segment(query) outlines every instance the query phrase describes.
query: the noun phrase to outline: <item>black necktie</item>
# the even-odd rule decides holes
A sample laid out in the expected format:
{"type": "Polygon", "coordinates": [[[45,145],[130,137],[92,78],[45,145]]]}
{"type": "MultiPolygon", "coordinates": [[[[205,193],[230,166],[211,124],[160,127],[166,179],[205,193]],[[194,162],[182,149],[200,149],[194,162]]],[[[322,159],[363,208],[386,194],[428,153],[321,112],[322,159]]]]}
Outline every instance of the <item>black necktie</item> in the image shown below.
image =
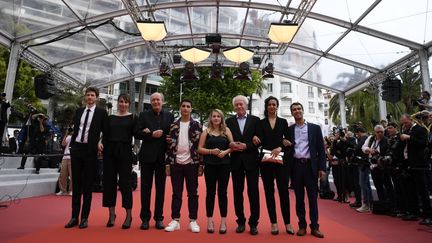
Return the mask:
{"type": "Polygon", "coordinates": [[[87,112],[86,114],[84,123],[82,132],[80,141],[81,141],[82,144],[84,141],[85,133],[88,120],[90,111],[92,110],[88,109],[87,108],[87,112]]]}

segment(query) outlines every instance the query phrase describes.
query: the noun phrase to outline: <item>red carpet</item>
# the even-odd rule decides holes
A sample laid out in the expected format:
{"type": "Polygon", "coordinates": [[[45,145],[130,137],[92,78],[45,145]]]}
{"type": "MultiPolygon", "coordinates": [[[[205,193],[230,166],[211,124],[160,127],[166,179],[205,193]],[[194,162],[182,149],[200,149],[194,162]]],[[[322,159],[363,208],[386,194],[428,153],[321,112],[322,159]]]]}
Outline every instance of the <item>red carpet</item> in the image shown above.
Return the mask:
{"type": "MultiPolygon", "coordinates": [[[[201,227],[201,233],[195,234],[188,230],[187,204],[186,195],[183,202],[181,224],[181,230],[172,233],[156,230],[152,221],[150,230],[144,231],[139,229],[140,222],[139,215],[140,203],[138,190],[134,192],[133,224],[131,229],[125,231],[120,228],[124,218],[124,211],[120,206],[120,198],[118,196],[117,217],[115,228],[106,228],[107,209],[101,207],[101,193],[95,193],[89,223],[89,228],[82,230],[76,228],[64,230],[63,225],[68,221],[71,211],[71,197],[47,196],[22,200],[12,204],[7,208],[0,209],[0,242],[60,242],[64,243],[69,242],[102,242],[106,243],[113,242],[175,242],[201,243],[222,242],[265,242],[269,240],[276,242],[294,241],[299,242],[388,242],[430,242],[432,238],[432,227],[421,226],[416,222],[404,222],[399,219],[386,216],[380,216],[369,214],[361,214],[350,208],[347,205],[325,200],[319,200],[320,218],[321,231],[325,234],[325,239],[317,239],[309,234],[304,237],[292,236],[285,234],[281,214],[278,219],[280,230],[280,234],[276,236],[270,235],[270,225],[266,209],[262,184],[260,184],[261,192],[261,213],[258,236],[252,236],[247,232],[240,234],[234,233],[236,225],[233,206],[231,184],[229,188],[229,200],[228,231],[226,235],[219,235],[217,231],[213,234],[206,233],[205,201],[205,187],[203,178],[200,178],[200,197],[199,217],[198,222],[201,227]]],[[[165,208],[165,218],[164,223],[168,224],[170,220],[171,190],[170,182],[168,178],[165,208]]],[[[297,231],[297,220],[294,207],[294,193],[290,190],[291,200],[291,222],[297,231]]],[[[215,208],[215,230],[219,227],[219,216],[217,202],[215,208]]],[[[246,210],[246,215],[250,214],[246,210]]]]}

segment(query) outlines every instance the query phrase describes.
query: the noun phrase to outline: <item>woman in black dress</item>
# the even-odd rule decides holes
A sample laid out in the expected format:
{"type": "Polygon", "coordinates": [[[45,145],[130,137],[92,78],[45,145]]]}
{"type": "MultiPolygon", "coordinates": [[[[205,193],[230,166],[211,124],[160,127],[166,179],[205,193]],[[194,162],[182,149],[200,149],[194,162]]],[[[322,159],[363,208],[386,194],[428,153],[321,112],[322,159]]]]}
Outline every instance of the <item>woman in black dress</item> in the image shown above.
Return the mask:
{"type": "Polygon", "coordinates": [[[225,120],[222,111],[217,108],[210,113],[208,121],[208,128],[201,134],[198,147],[198,153],[204,155],[204,163],[205,165],[204,172],[206,184],[206,214],[208,218],[207,231],[209,234],[214,232],[213,214],[216,190],[216,185],[218,189],[218,200],[221,217],[221,222],[219,230],[220,235],[226,233],[227,199],[227,190],[230,174],[230,161],[229,154],[231,151],[228,144],[233,141],[232,134],[229,128],[225,124],[225,120]]]}
{"type": "Polygon", "coordinates": [[[122,227],[124,229],[129,229],[132,221],[131,211],[132,207],[132,179],[131,175],[132,165],[132,143],[133,131],[135,124],[135,119],[134,115],[128,112],[130,101],[130,97],[126,94],[121,94],[118,98],[117,114],[109,116],[109,126],[106,135],[104,134],[103,142],[104,146],[103,161],[103,183],[104,187],[103,196],[103,206],[109,208],[109,219],[106,225],[108,227],[113,227],[116,217],[115,210],[117,191],[117,186],[119,186],[122,196],[122,205],[126,210],[126,217],[122,227]],[[117,183],[117,175],[119,179],[117,183]]]}
{"type": "MultiPolygon", "coordinates": [[[[276,180],[280,202],[280,205],[287,234],[295,234],[290,223],[290,204],[288,186],[289,176],[288,165],[285,158],[282,161],[276,162],[276,160],[271,160],[274,162],[261,162],[260,168],[261,176],[263,182],[268,213],[271,223],[271,233],[275,235],[279,233],[278,229],[275,205],[275,199],[274,180],[276,180]]],[[[264,113],[265,117],[260,122],[257,133],[259,136],[254,138],[254,143],[261,144],[262,148],[265,150],[271,151],[271,156],[275,158],[279,155],[280,152],[287,152],[283,144],[284,137],[287,137],[288,129],[288,125],[286,120],[277,116],[277,111],[279,104],[277,98],[270,96],[265,101],[265,109],[264,113]]]]}

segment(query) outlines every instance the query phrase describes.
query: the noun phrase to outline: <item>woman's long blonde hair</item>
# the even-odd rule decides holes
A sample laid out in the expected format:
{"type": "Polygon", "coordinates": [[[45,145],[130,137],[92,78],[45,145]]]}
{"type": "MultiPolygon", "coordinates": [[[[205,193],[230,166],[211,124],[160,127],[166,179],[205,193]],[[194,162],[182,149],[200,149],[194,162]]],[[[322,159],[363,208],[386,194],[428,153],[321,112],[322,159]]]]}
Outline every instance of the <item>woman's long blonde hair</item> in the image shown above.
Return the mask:
{"type": "Polygon", "coordinates": [[[207,133],[211,133],[212,131],[216,131],[216,128],[212,122],[212,114],[215,112],[219,114],[221,118],[220,128],[219,128],[221,135],[226,136],[226,126],[223,112],[219,109],[213,109],[210,113],[208,119],[208,124],[207,133]]]}

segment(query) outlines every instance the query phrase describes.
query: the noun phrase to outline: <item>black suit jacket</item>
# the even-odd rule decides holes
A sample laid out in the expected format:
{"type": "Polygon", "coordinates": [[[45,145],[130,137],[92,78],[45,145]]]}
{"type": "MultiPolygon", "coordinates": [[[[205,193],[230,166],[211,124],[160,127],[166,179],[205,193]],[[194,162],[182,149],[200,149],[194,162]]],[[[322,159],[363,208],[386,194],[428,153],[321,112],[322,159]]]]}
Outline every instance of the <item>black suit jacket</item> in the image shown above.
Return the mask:
{"type": "MultiPolygon", "coordinates": [[[[100,139],[100,134],[105,132],[108,127],[108,115],[106,110],[98,107],[96,107],[94,113],[89,129],[88,139],[89,151],[97,153],[97,146],[100,139]]],[[[73,148],[73,145],[77,143],[75,141],[79,131],[80,121],[82,115],[86,107],[78,108],[75,114],[74,119],[74,129],[71,140],[70,146],[73,148]]]]}
{"type": "Polygon", "coordinates": [[[285,147],[283,144],[283,139],[288,137],[288,124],[286,120],[277,116],[275,125],[272,130],[269,120],[266,118],[260,120],[257,133],[261,141],[262,148],[268,150],[272,150],[278,147],[282,147],[282,152],[284,152],[284,164],[287,164],[287,159],[288,155],[289,147],[285,147]]]}
{"type": "Polygon", "coordinates": [[[252,139],[257,133],[258,125],[260,120],[258,117],[251,115],[247,115],[244,130],[242,135],[240,129],[236,115],[226,119],[226,126],[231,130],[233,137],[234,142],[241,142],[246,144],[247,148],[241,152],[235,151],[231,153],[231,166],[233,170],[239,169],[242,164],[246,170],[257,169],[259,164],[258,155],[258,151],[257,147],[252,143],[252,139]]]}
{"type": "MultiPolygon", "coordinates": [[[[311,164],[313,175],[318,176],[318,171],[320,170],[325,171],[326,167],[326,159],[325,155],[324,142],[322,134],[321,129],[317,124],[307,123],[308,129],[308,133],[309,149],[311,158],[311,164]]],[[[290,167],[294,166],[294,156],[295,148],[294,150],[295,142],[295,123],[288,128],[288,139],[293,145],[293,146],[289,153],[288,160],[290,167]]]]}
{"type": "Polygon", "coordinates": [[[408,134],[409,136],[410,134],[410,139],[406,141],[407,145],[408,159],[408,165],[411,167],[427,167],[427,163],[425,157],[425,151],[428,141],[428,134],[427,129],[422,126],[418,125],[414,125],[410,130],[408,134]]]}
{"type": "Polygon", "coordinates": [[[166,150],[167,148],[166,137],[169,133],[170,125],[174,122],[174,118],[173,114],[165,110],[161,110],[159,117],[152,110],[148,110],[140,113],[138,121],[136,124],[134,135],[135,138],[142,140],[142,142],[139,154],[139,161],[142,163],[153,163],[157,162],[157,159],[165,156],[166,150]],[[163,129],[163,136],[159,138],[153,138],[152,136],[152,132],[159,129],[163,129]],[[144,133],[143,130],[147,127],[151,132],[151,133],[144,133]]]}

